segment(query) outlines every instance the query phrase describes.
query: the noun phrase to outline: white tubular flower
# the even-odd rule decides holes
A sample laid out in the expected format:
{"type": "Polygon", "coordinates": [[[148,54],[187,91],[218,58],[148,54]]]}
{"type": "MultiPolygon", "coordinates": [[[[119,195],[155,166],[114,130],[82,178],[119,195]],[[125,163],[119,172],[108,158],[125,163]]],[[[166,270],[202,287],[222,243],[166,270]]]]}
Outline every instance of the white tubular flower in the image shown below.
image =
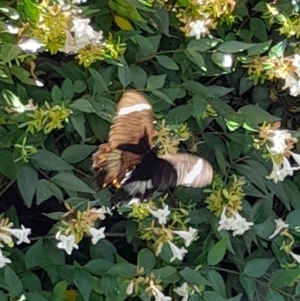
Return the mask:
{"type": "Polygon", "coordinates": [[[231,230],[233,231],[233,236],[239,235],[243,235],[245,232],[249,230],[252,225],[254,225],[254,223],[252,222],[247,222],[245,218],[242,217],[239,213],[235,212],[234,213],[235,219],[233,223],[232,224],[231,230]]]}
{"type": "Polygon", "coordinates": [[[88,211],[94,214],[97,214],[99,219],[102,220],[104,220],[106,218],[105,215],[106,213],[111,214],[111,211],[110,213],[109,208],[106,208],[102,207],[98,209],[94,208],[93,208],[88,211]]]}
{"type": "Polygon", "coordinates": [[[73,250],[74,249],[78,249],[79,247],[75,242],[75,238],[73,234],[72,234],[68,236],[62,235],[60,235],[56,238],[61,241],[57,246],[58,248],[63,249],[67,252],[70,256],[73,250]]]}
{"type": "Polygon", "coordinates": [[[173,256],[170,260],[170,262],[172,262],[176,259],[181,260],[183,260],[184,254],[186,254],[188,252],[185,248],[181,247],[182,248],[177,247],[175,244],[170,241],[168,241],[168,243],[171,249],[173,256]]]}
{"type": "Polygon", "coordinates": [[[275,219],[275,222],[276,226],[274,231],[272,235],[268,237],[270,238],[268,239],[272,239],[273,238],[278,234],[284,229],[289,227],[289,224],[284,222],[280,217],[279,219],[275,219]]]}
{"type": "Polygon", "coordinates": [[[103,227],[99,229],[97,229],[93,227],[92,227],[88,229],[89,232],[92,237],[92,242],[94,245],[98,243],[97,242],[101,239],[105,238],[105,236],[104,231],[106,227],[103,227]]]}
{"type": "Polygon", "coordinates": [[[157,211],[151,210],[149,207],[148,209],[151,214],[156,218],[158,218],[158,223],[162,225],[167,223],[166,217],[167,219],[167,217],[171,212],[168,207],[168,205],[167,205],[163,208],[165,209],[158,209],[157,211]]]}
{"type": "Polygon", "coordinates": [[[291,251],[289,252],[291,253],[289,253],[298,264],[300,267],[300,255],[298,255],[294,253],[291,251]]]}
{"type": "Polygon", "coordinates": [[[0,268],[3,268],[6,264],[11,263],[11,260],[8,258],[4,256],[4,253],[3,255],[1,248],[0,251],[0,268]]]}
{"type": "Polygon", "coordinates": [[[221,217],[219,221],[219,224],[218,231],[225,230],[231,230],[232,225],[234,221],[234,217],[227,218],[226,215],[227,206],[225,206],[222,212],[221,217]]]}
{"type": "Polygon", "coordinates": [[[191,37],[195,36],[195,38],[199,40],[201,38],[202,34],[208,33],[208,30],[206,26],[206,21],[201,20],[197,20],[189,23],[190,29],[189,36],[191,37]]]}
{"type": "Polygon", "coordinates": [[[126,293],[127,295],[131,295],[133,293],[134,287],[134,282],[132,281],[131,280],[126,289],[126,293]]]}
{"type": "Polygon", "coordinates": [[[167,296],[166,296],[160,291],[155,287],[153,287],[153,296],[155,297],[155,301],[171,301],[172,299],[171,297],[167,296]]]}
{"type": "Polygon", "coordinates": [[[283,162],[279,164],[274,161],[273,162],[273,168],[271,174],[265,178],[269,179],[273,179],[275,183],[277,183],[284,180],[286,176],[290,175],[291,176],[293,175],[293,171],[295,170],[299,170],[300,166],[296,167],[291,167],[289,160],[285,157],[283,159],[283,162]]]}
{"type": "Polygon", "coordinates": [[[22,49],[22,51],[26,52],[30,52],[35,53],[44,46],[43,44],[36,40],[32,39],[28,39],[17,45],[22,49]]]}
{"type": "Polygon", "coordinates": [[[276,155],[284,154],[287,148],[286,139],[291,139],[292,137],[289,131],[287,130],[269,130],[269,133],[273,135],[266,138],[270,143],[271,141],[272,146],[269,147],[271,154],[276,155]]]}
{"type": "Polygon", "coordinates": [[[290,95],[295,97],[299,95],[300,95],[300,80],[297,79],[292,75],[288,73],[287,72],[285,79],[285,83],[283,87],[282,86],[282,90],[286,90],[284,89],[289,88],[290,90],[290,95]]]}
{"type": "Polygon", "coordinates": [[[196,238],[197,230],[190,227],[188,231],[172,231],[183,239],[185,240],[185,246],[188,247],[190,246],[191,242],[195,240],[196,238]]]}
{"type": "Polygon", "coordinates": [[[30,228],[25,228],[24,225],[21,225],[21,228],[23,229],[13,229],[5,227],[1,228],[10,233],[18,239],[17,243],[16,244],[18,245],[24,242],[26,243],[30,243],[30,241],[28,237],[29,234],[30,236],[31,230],[30,228]]]}
{"type": "Polygon", "coordinates": [[[181,299],[181,301],[187,301],[189,297],[188,286],[187,282],[184,282],[181,286],[174,289],[173,290],[175,293],[184,298],[181,299]]]}

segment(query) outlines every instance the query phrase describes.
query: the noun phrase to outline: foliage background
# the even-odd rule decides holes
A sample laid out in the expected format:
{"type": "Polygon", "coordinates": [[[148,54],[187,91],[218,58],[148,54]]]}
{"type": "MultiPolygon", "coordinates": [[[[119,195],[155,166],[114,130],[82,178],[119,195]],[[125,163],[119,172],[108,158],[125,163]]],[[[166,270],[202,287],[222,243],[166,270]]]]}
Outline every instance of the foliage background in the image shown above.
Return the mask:
{"type": "MultiPolygon", "coordinates": [[[[113,0],[89,1],[82,4],[83,15],[90,18],[95,30],[102,30],[105,37],[113,37],[114,45],[125,42],[115,57],[109,55],[85,68],[74,56],[61,53],[52,54],[47,51],[34,54],[23,53],[16,45],[21,38],[5,31],[5,21],[19,26],[29,20],[32,24],[37,21],[38,9],[32,1],[25,0],[15,2],[1,2],[0,117],[0,209],[17,227],[22,224],[32,229],[30,245],[20,245],[8,250],[12,263],[0,269],[0,300],[60,301],[73,300],[81,301],[139,299],[139,297],[128,297],[125,292],[128,282],[136,273],[134,265],[143,266],[147,272],[160,275],[165,294],[179,300],[172,290],[184,281],[199,288],[201,293],[192,295],[189,300],[273,300],[300,300],[300,270],[293,260],[281,247],[291,242],[288,238],[279,236],[272,240],[267,239],[275,229],[275,219],[281,218],[289,222],[289,232],[294,237],[293,252],[297,253],[300,221],[299,172],[277,184],[266,178],[273,166],[262,157],[262,150],[253,148],[253,138],[258,136],[258,126],[280,120],[282,127],[291,130],[296,138],[299,122],[299,97],[291,97],[288,90],[282,90],[283,83],[281,79],[263,80],[258,74],[249,79],[248,68],[242,66],[245,61],[255,56],[282,57],[298,52],[298,35],[282,31],[282,23],[268,15],[267,1],[238,0],[233,11],[228,11],[218,18],[216,28],[210,31],[211,35],[197,39],[187,36],[178,28],[182,25],[176,16],[176,6],[186,7],[190,1],[159,1],[113,0]],[[125,214],[109,216],[100,225],[106,227],[106,238],[93,245],[87,237],[80,241],[80,250],[74,250],[71,257],[56,247],[54,224],[65,210],[62,201],[84,207],[89,199],[95,205],[108,205],[110,190],[96,191],[91,179],[91,155],[99,143],[106,141],[117,101],[125,89],[135,89],[147,94],[152,104],[158,121],[165,119],[169,127],[176,132],[186,123],[193,136],[179,144],[180,152],[191,150],[204,157],[212,164],[223,189],[230,188],[233,175],[247,179],[243,186],[242,215],[255,225],[242,236],[233,237],[228,231],[218,231],[218,219],[207,207],[208,190],[177,188],[178,199],[185,205],[191,205],[185,222],[199,231],[199,239],[188,248],[189,252],[183,262],[176,261],[171,263],[163,256],[155,257],[145,242],[136,235],[136,223],[125,214]],[[27,122],[34,120],[22,106],[28,104],[29,99],[45,111],[57,105],[59,113],[55,123],[30,131],[27,122]],[[34,76],[44,83],[43,87],[37,86],[34,76]],[[233,64],[227,65],[223,62],[229,57],[233,64]],[[17,13],[21,14],[21,21],[14,18],[17,13]]],[[[295,20],[299,2],[275,1],[274,5],[288,19],[295,20]]],[[[228,1],[214,0],[213,5],[224,5],[228,1]]],[[[143,301],[150,298],[140,295],[143,301]]]]}

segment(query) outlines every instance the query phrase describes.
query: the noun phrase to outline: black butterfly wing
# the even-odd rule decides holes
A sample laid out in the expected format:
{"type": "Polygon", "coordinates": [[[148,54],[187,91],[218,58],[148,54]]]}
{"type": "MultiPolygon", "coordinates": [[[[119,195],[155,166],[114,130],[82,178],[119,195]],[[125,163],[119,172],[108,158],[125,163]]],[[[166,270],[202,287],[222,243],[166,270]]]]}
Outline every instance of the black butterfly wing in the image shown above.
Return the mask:
{"type": "Polygon", "coordinates": [[[117,203],[121,202],[125,203],[130,201],[131,199],[136,198],[143,200],[151,197],[155,191],[164,192],[162,193],[169,191],[170,188],[176,187],[177,179],[177,173],[173,166],[167,161],[163,159],[158,158],[154,152],[150,151],[147,155],[144,156],[141,163],[139,163],[124,182],[122,185],[122,190],[118,192],[112,199],[112,203],[117,203]]]}

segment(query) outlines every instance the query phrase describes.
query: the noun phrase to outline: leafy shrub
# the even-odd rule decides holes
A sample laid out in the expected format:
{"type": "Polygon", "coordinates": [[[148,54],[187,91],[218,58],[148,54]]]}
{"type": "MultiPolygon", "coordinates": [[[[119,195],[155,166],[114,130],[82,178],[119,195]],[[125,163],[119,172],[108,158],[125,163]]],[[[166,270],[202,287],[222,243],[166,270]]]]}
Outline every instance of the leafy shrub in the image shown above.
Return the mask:
{"type": "Polygon", "coordinates": [[[80,301],[140,299],[145,300],[232,300],[300,300],[299,210],[300,160],[298,139],[300,80],[299,26],[299,1],[213,0],[151,0],[51,1],[36,3],[31,0],[1,2],[0,128],[0,300],[59,301],[80,301]],[[159,195],[146,203],[118,207],[112,214],[109,202],[110,189],[97,190],[92,180],[91,157],[99,144],[106,141],[118,99],[126,89],[140,90],[149,98],[155,113],[157,135],[155,141],[161,153],[192,152],[207,159],[214,167],[215,175],[212,185],[203,189],[177,187],[178,207],[171,206],[169,196],[159,195]]]}

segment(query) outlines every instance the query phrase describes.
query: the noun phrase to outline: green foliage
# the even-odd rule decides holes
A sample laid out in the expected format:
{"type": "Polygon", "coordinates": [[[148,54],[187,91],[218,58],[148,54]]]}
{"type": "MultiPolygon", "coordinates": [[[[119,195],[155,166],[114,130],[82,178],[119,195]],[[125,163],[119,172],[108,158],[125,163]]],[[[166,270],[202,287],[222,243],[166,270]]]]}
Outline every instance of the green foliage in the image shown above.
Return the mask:
{"type": "MultiPolygon", "coordinates": [[[[11,260],[0,268],[0,301],[97,301],[150,300],[151,296],[162,301],[153,293],[156,289],[175,300],[183,297],[173,290],[187,282],[190,301],[300,300],[300,234],[300,175],[296,158],[290,160],[289,174],[277,183],[268,177],[275,163],[300,151],[299,143],[293,140],[286,154],[270,156],[270,145],[263,141],[263,132],[280,120],[282,128],[289,130],[294,138],[299,138],[299,99],[282,90],[290,65],[281,65],[283,57],[290,58],[299,52],[299,3],[288,0],[270,1],[245,0],[235,1],[203,1],[211,4],[202,15],[208,20],[209,32],[197,39],[186,31],[191,29],[187,19],[200,15],[195,1],[127,0],[88,1],[79,5],[85,18],[90,18],[93,29],[103,31],[105,41],[94,52],[91,45],[73,54],[64,52],[66,21],[61,29],[58,25],[44,37],[37,31],[43,24],[41,17],[46,11],[35,0],[1,1],[0,42],[0,249],[2,256],[11,260]],[[212,164],[215,174],[213,185],[200,189],[177,187],[175,194],[180,204],[169,216],[172,230],[186,230],[192,225],[198,232],[198,239],[185,247],[188,251],[183,260],[170,261],[173,251],[165,246],[167,234],[161,241],[152,239],[155,234],[152,217],[144,215],[148,208],[133,209],[121,208],[119,212],[95,220],[95,228],[105,227],[105,237],[93,244],[87,230],[75,234],[79,247],[70,255],[58,247],[57,232],[68,229],[68,222],[57,224],[63,220],[80,218],[74,212],[87,212],[89,208],[109,206],[110,189],[96,190],[91,169],[93,152],[107,140],[118,100],[124,91],[131,89],[144,93],[152,104],[158,133],[168,130],[164,141],[157,139],[167,149],[179,149],[180,153],[188,151],[205,158],[212,164]],[[6,227],[5,218],[14,224],[12,228],[31,228],[30,245],[20,244],[2,246],[6,227]],[[252,225],[239,236],[238,229],[219,228],[223,211],[230,217],[237,213],[252,225]],[[39,37],[44,44],[39,52],[23,50],[26,39],[39,37]],[[279,218],[288,223],[271,240],[279,218]],[[8,29],[7,24],[19,28],[19,35],[8,29]],[[228,7],[222,14],[222,7],[228,7]]],[[[57,3],[44,1],[52,7],[52,17],[64,11],[57,3]]],[[[178,236],[174,243],[183,243],[178,236]]],[[[75,7],[74,1],[65,1],[75,7]]],[[[170,199],[163,200],[170,205],[170,199]]]]}

